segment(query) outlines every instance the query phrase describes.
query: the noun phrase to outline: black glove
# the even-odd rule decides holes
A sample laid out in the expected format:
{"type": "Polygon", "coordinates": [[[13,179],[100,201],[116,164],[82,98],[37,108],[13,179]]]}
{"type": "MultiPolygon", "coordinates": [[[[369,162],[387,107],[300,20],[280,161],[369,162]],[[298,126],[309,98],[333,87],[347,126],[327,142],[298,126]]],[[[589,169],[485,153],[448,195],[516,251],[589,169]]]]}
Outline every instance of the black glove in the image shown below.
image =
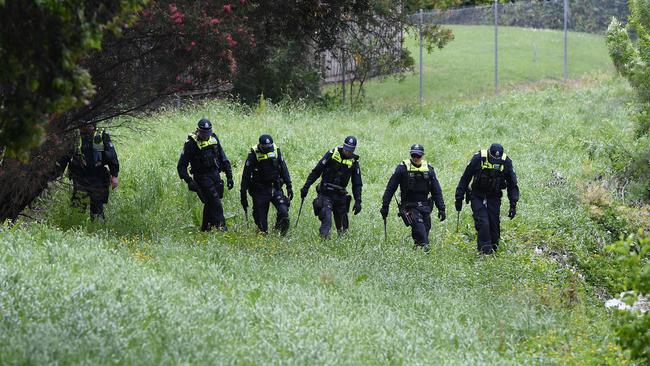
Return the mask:
{"type": "Polygon", "coordinates": [[[440,222],[444,221],[446,218],[446,212],[443,210],[439,210],[438,215],[440,222]]]}
{"type": "Polygon", "coordinates": [[[509,210],[508,216],[511,220],[512,219],[516,216],[516,206],[515,204],[511,204],[509,210]]]}
{"type": "Polygon", "coordinates": [[[455,207],[456,211],[460,212],[462,209],[462,205],[463,203],[461,198],[460,200],[456,200],[455,203],[455,207]]]}
{"type": "Polygon", "coordinates": [[[382,218],[386,219],[388,215],[389,211],[389,207],[387,206],[382,206],[380,210],[380,212],[382,216],[382,218]]]}
{"type": "Polygon", "coordinates": [[[240,198],[241,204],[244,210],[247,210],[248,206],[247,195],[246,191],[242,191],[241,193],[241,197],[240,198]]]}
{"type": "Polygon", "coordinates": [[[198,192],[199,190],[198,184],[193,180],[189,180],[187,183],[188,187],[189,190],[193,192],[198,192]]]}
{"type": "Polygon", "coordinates": [[[355,200],[355,203],[353,207],[353,214],[356,215],[361,212],[361,202],[357,200],[355,200]]]}
{"type": "Polygon", "coordinates": [[[291,186],[287,186],[287,194],[290,201],[293,199],[293,191],[291,186]]]}
{"type": "Polygon", "coordinates": [[[227,186],[228,190],[231,190],[234,186],[234,182],[232,178],[227,178],[227,186]]]}
{"type": "Polygon", "coordinates": [[[302,199],[303,199],[307,196],[309,188],[305,186],[306,187],[301,188],[300,192],[301,198],[302,199]]]}

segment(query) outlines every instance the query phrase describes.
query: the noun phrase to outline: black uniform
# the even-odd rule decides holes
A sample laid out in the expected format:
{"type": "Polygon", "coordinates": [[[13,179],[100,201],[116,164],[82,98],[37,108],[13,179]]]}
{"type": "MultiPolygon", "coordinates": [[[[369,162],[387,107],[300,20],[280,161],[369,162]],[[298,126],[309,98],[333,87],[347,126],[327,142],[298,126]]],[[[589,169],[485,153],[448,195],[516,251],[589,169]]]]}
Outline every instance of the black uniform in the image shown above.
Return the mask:
{"type": "Polygon", "coordinates": [[[500,211],[502,190],[507,188],[507,193],[510,204],[510,216],[514,217],[514,210],[519,199],[519,191],[516,174],[511,159],[505,155],[500,159],[496,160],[488,156],[487,150],[475,153],[456,187],[455,198],[457,202],[462,200],[471,182],[471,191],[470,196],[477,237],[477,247],[479,251],[488,254],[496,251],[500,237],[500,211]]]}
{"type": "Polygon", "coordinates": [[[320,233],[321,237],[328,237],[331,228],[332,212],[334,215],[334,219],[337,230],[341,235],[349,228],[348,213],[352,196],[347,193],[346,188],[351,178],[352,181],[352,191],[355,201],[355,212],[360,211],[362,187],[362,180],[357,155],[353,155],[351,159],[345,159],[342,154],[343,146],[339,146],[327,152],[310,173],[301,191],[301,196],[319,177],[323,177],[317,188],[318,196],[313,202],[314,212],[321,220],[320,233]]]}
{"type": "Polygon", "coordinates": [[[260,231],[266,233],[268,229],[268,212],[271,203],[276,207],[277,213],[275,229],[280,231],[283,236],[289,230],[289,221],[288,210],[290,203],[289,199],[283,194],[282,185],[286,185],[288,192],[292,191],[291,178],[285,161],[279,148],[273,145],[273,151],[265,153],[261,152],[258,146],[254,146],[249,153],[243,171],[241,185],[242,202],[245,202],[247,191],[253,198],[253,218],[260,231]]]}
{"type": "Polygon", "coordinates": [[[91,218],[104,218],[104,211],[103,207],[108,201],[109,194],[110,176],[118,177],[119,171],[119,163],[116,151],[108,133],[102,130],[95,130],[93,135],[80,135],[74,149],[63,163],[68,162],[68,174],[73,183],[72,204],[84,212],[90,200],[90,208],[91,218]]]}
{"type": "Polygon", "coordinates": [[[401,199],[399,213],[406,225],[411,227],[414,244],[428,248],[431,223],[430,215],[434,204],[438,210],[441,221],[445,219],[445,206],[441,188],[433,167],[429,165],[423,160],[419,168],[415,166],[410,160],[406,160],[397,166],[387,185],[383,196],[382,211],[387,214],[391,200],[399,185],[401,199]]]}
{"type": "Polygon", "coordinates": [[[199,141],[195,134],[188,136],[177,165],[178,174],[192,189],[196,189],[198,196],[204,204],[202,225],[200,230],[207,231],[216,226],[224,230],[226,226],[221,200],[224,192],[224,184],[220,176],[220,172],[225,172],[229,185],[232,186],[232,172],[231,165],[216,134],[212,134],[208,141],[199,141]],[[190,165],[192,177],[187,173],[188,164],[190,165]]]}

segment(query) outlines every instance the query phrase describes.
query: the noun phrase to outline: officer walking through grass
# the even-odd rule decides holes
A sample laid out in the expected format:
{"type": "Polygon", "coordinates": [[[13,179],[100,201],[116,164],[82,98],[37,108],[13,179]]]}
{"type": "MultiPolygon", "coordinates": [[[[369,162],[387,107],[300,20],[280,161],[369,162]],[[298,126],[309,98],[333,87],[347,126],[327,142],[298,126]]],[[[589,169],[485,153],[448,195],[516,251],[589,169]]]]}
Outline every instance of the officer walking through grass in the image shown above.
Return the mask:
{"type": "Polygon", "coordinates": [[[341,235],[349,228],[348,213],[352,197],[347,192],[346,188],[350,180],[352,181],[352,192],[355,200],[353,212],[356,216],[361,210],[362,179],[358,160],[359,156],[353,154],[358,143],[355,136],[347,136],[343,144],[328,151],[310,173],[300,192],[303,200],[307,196],[310,186],[321,176],[321,180],[317,187],[317,196],[313,203],[314,213],[319,217],[321,224],[319,232],[321,237],[325,238],[329,237],[333,214],[337,232],[341,235]]]}
{"type": "Polygon", "coordinates": [[[225,153],[217,136],[213,131],[211,122],[204,118],[198,122],[198,126],[195,132],[189,135],[179,159],[177,166],[178,174],[187,184],[189,190],[197,193],[204,205],[201,231],[209,231],[214,225],[223,231],[227,230],[221,199],[223,198],[224,185],[219,173],[225,172],[227,180],[227,186],[229,190],[234,187],[231,165],[225,153]],[[190,172],[193,176],[188,175],[188,163],[190,167],[190,172]]]}
{"type": "Polygon", "coordinates": [[[293,195],[291,180],[287,166],[280,149],[275,145],[271,136],[266,134],[260,136],[258,144],[252,147],[245,162],[241,183],[241,204],[246,212],[248,205],[247,192],[251,195],[253,202],[253,218],[260,232],[268,233],[268,213],[271,203],[275,206],[277,213],[275,229],[285,236],[289,228],[289,220],[288,211],[293,195]],[[282,185],[286,185],[288,198],[282,190],[282,185]]]}
{"type": "Polygon", "coordinates": [[[405,160],[397,166],[386,187],[380,212],[384,219],[388,216],[390,202],[399,185],[401,200],[398,209],[398,214],[407,226],[411,227],[414,244],[423,248],[425,252],[429,252],[429,232],[431,228],[431,220],[430,216],[434,202],[438,212],[439,221],[444,221],[446,217],[445,206],[441,188],[433,167],[424,160],[424,147],[419,144],[413,144],[410,149],[410,159],[405,160]]]}
{"type": "Polygon", "coordinates": [[[79,137],[70,156],[64,158],[63,165],[68,164],[68,174],[73,183],[72,206],[85,211],[89,201],[91,220],[104,219],[104,204],[108,203],[109,193],[109,186],[114,189],[118,186],[119,163],[116,151],[108,133],[101,129],[97,129],[95,123],[88,123],[81,127],[79,137]]]}
{"type": "Polygon", "coordinates": [[[471,184],[471,190],[469,194],[477,236],[477,248],[481,253],[490,254],[497,250],[500,237],[500,213],[502,190],[506,188],[510,206],[508,216],[511,220],[516,214],[516,205],[519,198],[519,190],[516,176],[512,161],[505,153],[501,145],[496,143],[491,145],[489,149],[475,153],[461,177],[455,192],[455,208],[459,213],[462,208],[462,202],[471,184]]]}

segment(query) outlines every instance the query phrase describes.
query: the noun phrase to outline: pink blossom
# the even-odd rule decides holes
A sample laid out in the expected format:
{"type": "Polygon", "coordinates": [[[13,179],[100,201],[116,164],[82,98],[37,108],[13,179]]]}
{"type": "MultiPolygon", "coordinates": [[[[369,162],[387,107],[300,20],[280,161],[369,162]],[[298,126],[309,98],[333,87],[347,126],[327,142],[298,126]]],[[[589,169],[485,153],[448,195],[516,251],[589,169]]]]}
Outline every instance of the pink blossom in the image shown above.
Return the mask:
{"type": "Polygon", "coordinates": [[[221,23],[221,20],[218,18],[213,18],[212,20],[211,18],[210,24],[213,25],[217,25],[221,23]]]}
{"type": "Polygon", "coordinates": [[[232,5],[230,4],[226,4],[222,6],[224,7],[223,8],[224,12],[229,13],[233,12],[232,11],[232,5]]]}
{"type": "Polygon", "coordinates": [[[183,24],[184,14],[180,12],[176,12],[172,14],[171,18],[173,22],[177,24],[183,24]]]}
{"type": "Polygon", "coordinates": [[[233,39],[232,35],[231,33],[227,33],[226,36],[226,40],[228,41],[229,47],[233,48],[234,47],[237,45],[237,41],[233,39]]]}

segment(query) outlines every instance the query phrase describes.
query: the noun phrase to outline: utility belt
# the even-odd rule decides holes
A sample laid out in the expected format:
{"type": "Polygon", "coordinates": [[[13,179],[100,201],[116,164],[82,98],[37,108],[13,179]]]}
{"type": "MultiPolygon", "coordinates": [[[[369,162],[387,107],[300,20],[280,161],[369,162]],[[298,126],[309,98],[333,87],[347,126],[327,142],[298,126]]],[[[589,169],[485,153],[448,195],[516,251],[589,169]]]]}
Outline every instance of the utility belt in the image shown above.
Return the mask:
{"type": "Polygon", "coordinates": [[[212,173],[216,173],[217,174],[221,173],[220,167],[217,165],[218,166],[214,166],[203,168],[197,168],[191,167],[189,172],[193,175],[204,175],[212,173]]]}
{"type": "Polygon", "coordinates": [[[326,194],[348,195],[347,190],[343,187],[330,183],[324,183],[322,182],[316,187],[317,193],[326,194]]]}
{"type": "Polygon", "coordinates": [[[252,178],[251,181],[251,186],[262,189],[274,188],[279,190],[282,186],[284,182],[283,181],[283,180],[279,178],[274,180],[264,180],[252,178]]]}
{"type": "Polygon", "coordinates": [[[430,209],[432,207],[431,200],[427,200],[425,201],[409,202],[403,203],[403,207],[404,209],[421,208],[428,208],[430,209]]]}

